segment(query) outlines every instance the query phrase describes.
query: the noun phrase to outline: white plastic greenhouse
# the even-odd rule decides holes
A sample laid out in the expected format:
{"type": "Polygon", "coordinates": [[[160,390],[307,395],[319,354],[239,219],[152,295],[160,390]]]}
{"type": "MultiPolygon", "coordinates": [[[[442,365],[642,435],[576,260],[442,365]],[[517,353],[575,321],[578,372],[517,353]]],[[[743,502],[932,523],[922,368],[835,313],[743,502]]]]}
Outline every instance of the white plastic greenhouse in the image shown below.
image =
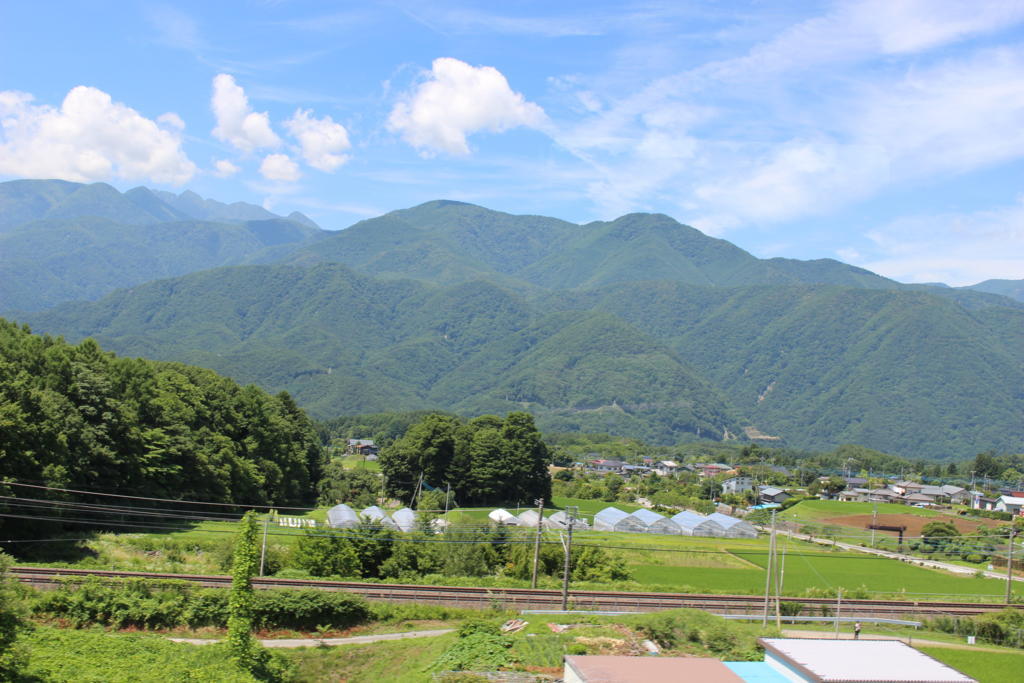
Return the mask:
{"type": "Polygon", "coordinates": [[[495,523],[500,524],[514,526],[518,525],[520,519],[505,509],[500,508],[492,511],[488,514],[488,518],[495,523]]]}
{"type": "Polygon", "coordinates": [[[632,513],[632,516],[640,520],[646,527],[646,532],[654,534],[664,534],[681,535],[681,529],[674,521],[648,509],[642,508],[632,513]]]}
{"type": "Polygon", "coordinates": [[[708,519],[712,520],[719,524],[723,527],[725,537],[734,538],[756,538],[758,534],[757,530],[750,524],[742,520],[716,512],[708,516],[708,519]]]}
{"type": "Polygon", "coordinates": [[[414,530],[416,526],[417,518],[416,512],[407,507],[398,510],[391,514],[391,518],[401,531],[405,532],[409,532],[414,530]]]}
{"type": "Polygon", "coordinates": [[[687,510],[679,513],[671,518],[680,527],[682,535],[712,537],[724,537],[726,534],[725,529],[717,522],[705,516],[695,512],[687,510]]]}
{"type": "Polygon", "coordinates": [[[394,529],[398,529],[398,525],[388,516],[386,512],[377,506],[371,506],[366,508],[360,513],[362,518],[371,521],[377,522],[386,527],[394,529]]]}
{"type": "Polygon", "coordinates": [[[595,515],[593,526],[594,530],[640,533],[646,532],[646,526],[640,519],[618,509],[613,507],[609,507],[602,510],[595,515]]]}
{"type": "Polygon", "coordinates": [[[327,525],[332,528],[350,528],[358,526],[359,522],[358,516],[353,509],[344,504],[338,504],[327,511],[327,525]]]}
{"type": "MultiPolygon", "coordinates": [[[[568,526],[568,519],[565,511],[558,510],[545,520],[549,528],[558,529],[566,529],[568,526]]],[[[590,526],[584,517],[576,517],[573,523],[574,529],[579,530],[588,530],[590,526]]]]}

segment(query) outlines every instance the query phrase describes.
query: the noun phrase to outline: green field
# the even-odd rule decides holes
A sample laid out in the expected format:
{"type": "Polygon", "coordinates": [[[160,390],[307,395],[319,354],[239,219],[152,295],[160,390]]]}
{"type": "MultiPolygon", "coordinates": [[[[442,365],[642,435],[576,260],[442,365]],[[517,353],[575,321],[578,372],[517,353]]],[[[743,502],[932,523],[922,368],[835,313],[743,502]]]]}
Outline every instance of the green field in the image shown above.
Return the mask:
{"type": "Polygon", "coordinates": [[[1022,667],[1024,667],[1024,653],[1011,652],[980,652],[969,649],[959,649],[929,646],[916,648],[926,654],[974,678],[981,683],[1003,683],[1020,679],[1022,667]]]}

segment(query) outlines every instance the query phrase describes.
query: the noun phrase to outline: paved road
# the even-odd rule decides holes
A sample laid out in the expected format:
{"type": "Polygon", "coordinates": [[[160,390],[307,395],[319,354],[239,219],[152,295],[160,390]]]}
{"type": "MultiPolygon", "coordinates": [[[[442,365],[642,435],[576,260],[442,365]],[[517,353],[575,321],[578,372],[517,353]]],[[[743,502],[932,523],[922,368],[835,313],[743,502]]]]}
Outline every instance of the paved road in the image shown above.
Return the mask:
{"type": "MultiPolygon", "coordinates": [[[[902,554],[890,551],[864,547],[859,545],[841,542],[781,529],[777,529],[777,533],[786,535],[796,539],[809,541],[823,545],[833,545],[838,548],[872,554],[932,568],[940,569],[963,575],[975,575],[979,570],[974,568],[902,554]]],[[[985,577],[1006,580],[1006,571],[995,571],[981,570],[985,577]]],[[[1013,581],[1024,581],[1024,577],[1013,575],[1013,581]]],[[[770,532],[770,527],[758,527],[763,531],[770,532]]]]}
{"type": "MultiPolygon", "coordinates": [[[[385,641],[438,636],[453,632],[455,629],[439,629],[437,630],[428,630],[338,638],[310,639],[266,639],[259,642],[264,646],[270,648],[287,648],[314,647],[322,645],[330,645],[361,644],[385,641]]],[[[206,645],[223,641],[215,639],[174,638],[170,638],[171,641],[199,645],[206,645]]]]}

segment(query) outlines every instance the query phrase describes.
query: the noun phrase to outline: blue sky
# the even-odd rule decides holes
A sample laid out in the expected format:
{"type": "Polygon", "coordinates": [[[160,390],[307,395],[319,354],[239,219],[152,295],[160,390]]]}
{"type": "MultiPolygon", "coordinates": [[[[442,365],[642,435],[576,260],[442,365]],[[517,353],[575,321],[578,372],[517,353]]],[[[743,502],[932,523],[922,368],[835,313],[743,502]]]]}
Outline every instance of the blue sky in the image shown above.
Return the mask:
{"type": "Polygon", "coordinates": [[[967,284],[989,278],[1024,278],[1024,1],[864,0],[857,2],[415,2],[354,3],[301,1],[169,2],[0,3],[0,178],[51,177],[193,191],[225,201],[254,201],[282,214],[299,209],[328,229],[437,198],[460,199],[504,211],[550,215],[581,223],[637,211],[662,212],[765,257],[837,258],[903,281],[967,284]]]}

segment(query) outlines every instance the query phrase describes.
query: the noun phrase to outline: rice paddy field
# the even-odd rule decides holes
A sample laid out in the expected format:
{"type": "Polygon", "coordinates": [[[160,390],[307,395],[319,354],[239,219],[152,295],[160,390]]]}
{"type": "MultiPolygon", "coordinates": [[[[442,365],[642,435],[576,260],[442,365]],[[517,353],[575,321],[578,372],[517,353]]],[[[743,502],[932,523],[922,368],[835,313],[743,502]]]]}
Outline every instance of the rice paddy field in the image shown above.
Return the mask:
{"type": "MultiPolygon", "coordinates": [[[[765,536],[755,539],[733,539],[602,532],[581,529],[574,534],[574,544],[598,546],[623,560],[633,580],[611,584],[585,584],[578,588],[683,592],[756,594],[763,591],[768,560],[768,540],[765,536]]],[[[985,601],[1002,599],[1004,582],[972,575],[958,575],[853,551],[835,551],[826,547],[780,536],[778,546],[783,575],[783,593],[792,597],[833,595],[840,587],[848,597],[895,596],[917,599],[985,601]]],[[[237,525],[229,521],[206,521],[175,529],[148,533],[101,533],[84,543],[89,552],[74,564],[86,568],[192,573],[224,573],[237,525]]],[[[268,551],[286,566],[288,556],[302,532],[302,520],[324,521],[326,508],[304,511],[292,511],[284,515],[292,526],[268,525],[268,551]]],[[[449,518],[454,525],[486,526],[488,509],[450,511],[449,518]]],[[[562,499],[554,501],[559,508],[576,503],[586,517],[610,504],[599,501],[577,501],[562,499]]],[[[835,512],[817,501],[806,510],[794,509],[806,517],[809,513],[825,520],[835,512]]],[[[559,531],[544,531],[544,542],[560,545],[559,531]]],[[[514,529],[511,534],[532,539],[534,529],[514,529]]],[[[460,584],[460,577],[442,577],[443,583],[460,584]]],[[[501,585],[518,585],[516,579],[502,577],[501,585]]],[[[1024,598],[1024,585],[1014,584],[1015,592],[1024,598]]],[[[636,507],[615,504],[628,512],[636,507]]],[[[554,586],[558,581],[549,577],[544,580],[554,586]]],[[[437,584],[439,577],[431,577],[430,582],[437,584]]],[[[481,579],[469,580],[479,586],[481,579]]]]}

